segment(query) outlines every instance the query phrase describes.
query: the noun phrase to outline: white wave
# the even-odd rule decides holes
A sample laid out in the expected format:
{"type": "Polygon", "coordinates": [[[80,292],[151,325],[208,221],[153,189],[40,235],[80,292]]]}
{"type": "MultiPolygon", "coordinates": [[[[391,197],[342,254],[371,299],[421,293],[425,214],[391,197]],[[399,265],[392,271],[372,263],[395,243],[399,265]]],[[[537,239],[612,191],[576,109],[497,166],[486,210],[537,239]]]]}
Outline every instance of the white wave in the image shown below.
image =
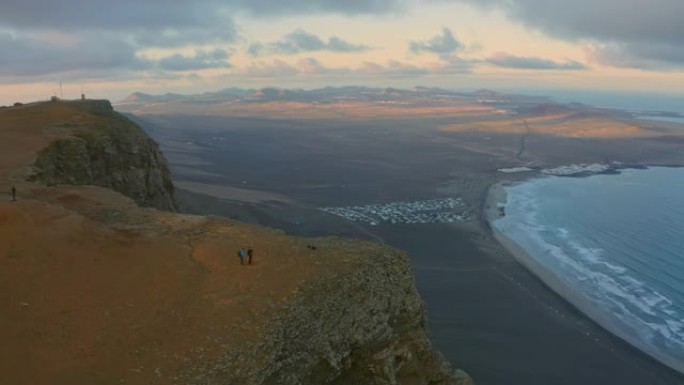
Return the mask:
{"type": "Polygon", "coordinates": [[[506,173],[516,173],[521,172],[534,171],[533,169],[526,167],[515,167],[511,168],[506,168],[498,169],[499,172],[506,173]]]}

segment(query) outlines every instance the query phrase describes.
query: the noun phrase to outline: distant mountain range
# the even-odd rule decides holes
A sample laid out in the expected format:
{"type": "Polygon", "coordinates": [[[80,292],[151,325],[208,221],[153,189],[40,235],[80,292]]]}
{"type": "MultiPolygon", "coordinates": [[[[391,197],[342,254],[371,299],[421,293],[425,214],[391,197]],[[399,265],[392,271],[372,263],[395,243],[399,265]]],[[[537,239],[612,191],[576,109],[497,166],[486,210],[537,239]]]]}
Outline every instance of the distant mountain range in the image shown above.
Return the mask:
{"type": "Polygon", "coordinates": [[[172,103],[212,104],[230,102],[248,103],[253,102],[293,101],[309,103],[362,102],[434,102],[442,100],[461,100],[465,99],[487,103],[549,103],[550,99],[543,97],[536,97],[501,93],[485,89],[472,92],[456,92],[439,88],[417,87],[410,89],[384,88],[375,88],[356,86],[328,87],[310,90],[296,89],[286,89],[269,87],[258,89],[227,88],[219,91],[192,95],[186,95],[171,93],[160,95],[153,95],[140,92],[136,92],[114,104],[120,107],[129,108],[142,107],[146,105],[172,103]]]}

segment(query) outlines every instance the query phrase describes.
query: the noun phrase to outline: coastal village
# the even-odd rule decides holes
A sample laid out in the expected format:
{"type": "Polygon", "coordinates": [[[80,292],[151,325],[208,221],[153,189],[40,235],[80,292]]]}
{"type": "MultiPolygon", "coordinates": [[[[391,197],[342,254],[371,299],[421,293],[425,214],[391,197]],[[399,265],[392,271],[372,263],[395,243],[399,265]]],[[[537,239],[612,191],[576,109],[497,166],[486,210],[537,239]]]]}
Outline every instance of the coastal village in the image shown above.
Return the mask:
{"type": "Polygon", "coordinates": [[[461,198],[446,198],[409,202],[399,202],[384,204],[376,204],[360,206],[336,207],[321,208],[324,211],[353,221],[367,223],[374,226],[382,223],[397,224],[414,224],[459,222],[472,220],[475,216],[468,209],[461,198]]]}

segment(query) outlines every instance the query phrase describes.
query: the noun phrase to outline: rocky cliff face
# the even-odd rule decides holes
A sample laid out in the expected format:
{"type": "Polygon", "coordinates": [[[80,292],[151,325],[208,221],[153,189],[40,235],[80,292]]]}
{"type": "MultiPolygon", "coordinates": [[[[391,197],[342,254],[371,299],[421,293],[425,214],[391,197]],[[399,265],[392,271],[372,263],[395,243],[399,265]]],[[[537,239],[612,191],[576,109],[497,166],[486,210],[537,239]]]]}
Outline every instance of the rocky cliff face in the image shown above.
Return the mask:
{"type": "Polygon", "coordinates": [[[138,126],[123,116],[115,112],[108,101],[84,101],[77,104],[83,112],[92,115],[96,118],[87,124],[63,125],[73,131],[69,137],[56,140],[39,152],[30,180],[50,185],[93,185],[113,189],[131,198],[141,206],[174,211],[178,208],[174,196],[174,189],[167,164],[156,143],[138,126]]]}
{"type": "Polygon", "coordinates": [[[247,348],[225,354],[223,358],[194,367],[181,378],[199,383],[212,383],[219,380],[229,384],[298,385],[306,384],[357,385],[468,385],[473,383],[469,376],[461,370],[454,371],[442,355],[433,348],[427,337],[425,308],[417,292],[408,257],[404,254],[384,246],[359,247],[359,242],[341,241],[345,246],[357,249],[362,255],[352,260],[342,271],[332,272],[302,285],[268,324],[263,340],[250,344],[247,348]]]}

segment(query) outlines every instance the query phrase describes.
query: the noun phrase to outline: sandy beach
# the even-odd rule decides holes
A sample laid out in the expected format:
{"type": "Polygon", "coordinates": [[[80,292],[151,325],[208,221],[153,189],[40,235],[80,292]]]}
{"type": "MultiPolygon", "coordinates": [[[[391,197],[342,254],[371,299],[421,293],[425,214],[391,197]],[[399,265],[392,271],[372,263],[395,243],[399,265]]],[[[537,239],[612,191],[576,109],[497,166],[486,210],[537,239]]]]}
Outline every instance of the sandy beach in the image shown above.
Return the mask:
{"type": "Polygon", "coordinates": [[[664,364],[684,374],[684,365],[677,360],[665,354],[646,344],[614,323],[605,312],[575,289],[570,287],[553,272],[543,265],[497,227],[493,222],[505,215],[505,209],[507,195],[505,183],[496,183],[489,188],[486,200],[484,214],[492,234],[498,243],[514,257],[516,261],[526,268],[552,290],[578,309],[584,314],[609,332],[624,340],[664,364]]]}

